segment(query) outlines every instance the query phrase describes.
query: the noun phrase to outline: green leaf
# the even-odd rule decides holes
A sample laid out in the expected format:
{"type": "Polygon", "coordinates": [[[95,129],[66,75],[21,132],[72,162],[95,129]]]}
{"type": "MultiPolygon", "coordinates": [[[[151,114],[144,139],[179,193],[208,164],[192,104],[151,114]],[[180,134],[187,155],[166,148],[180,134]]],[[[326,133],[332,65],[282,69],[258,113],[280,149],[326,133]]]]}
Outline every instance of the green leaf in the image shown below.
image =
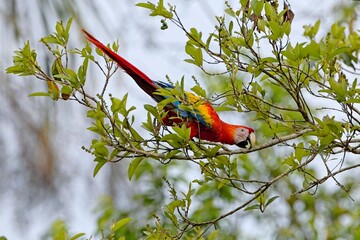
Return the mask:
{"type": "Polygon", "coordinates": [[[294,154],[295,158],[299,161],[300,164],[301,162],[303,157],[308,155],[306,149],[304,149],[304,143],[302,142],[298,144],[295,149],[295,156],[294,154]]]}
{"type": "Polygon", "coordinates": [[[64,69],[65,73],[63,74],[58,74],[53,76],[54,78],[58,78],[69,81],[70,85],[75,88],[78,89],[81,85],[78,78],[77,74],[74,70],[70,69],[64,69]]]}
{"type": "Polygon", "coordinates": [[[329,58],[332,59],[336,57],[336,56],[346,52],[352,49],[349,47],[339,47],[335,49],[334,48],[334,52],[333,50],[329,55],[329,58]]]}
{"type": "MultiPolygon", "coordinates": [[[[193,62],[189,62],[201,67],[203,63],[203,57],[202,53],[201,48],[197,47],[194,46],[188,43],[187,43],[185,47],[185,52],[190,56],[193,58],[193,62]]],[[[186,60],[184,60],[188,62],[190,61],[186,60]]]]}
{"type": "Polygon", "coordinates": [[[319,29],[320,23],[320,19],[318,19],[315,23],[313,30],[313,35],[315,36],[317,33],[319,29]]]}
{"type": "Polygon", "coordinates": [[[217,186],[218,191],[219,190],[227,184],[229,183],[229,180],[225,179],[224,179],[222,180],[221,180],[216,183],[218,183],[217,186]]]}
{"type": "Polygon", "coordinates": [[[296,61],[297,59],[293,52],[293,48],[292,50],[288,51],[290,50],[285,50],[281,51],[281,54],[287,58],[287,59],[292,61],[296,61]]]}
{"type": "Polygon", "coordinates": [[[179,139],[179,135],[174,133],[172,133],[162,136],[161,141],[170,141],[177,140],[179,139]]]}
{"type": "Polygon", "coordinates": [[[180,200],[175,200],[171,202],[167,205],[166,206],[166,210],[167,212],[174,213],[174,212],[177,206],[178,207],[184,206],[184,201],[180,200]]]}
{"type": "Polygon", "coordinates": [[[197,65],[197,63],[192,59],[185,59],[184,61],[191,64],[197,65]]]}
{"type": "Polygon", "coordinates": [[[172,106],[170,105],[173,101],[174,102],[178,101],[175,97],[169,96],[163,100],[160,103],[159,101],[157,105],[159,109],[163,109],[165,107],[169,105],[172,106]]]}
{"type": "Polygon", "coordinates": [[[128,175],[130,182],[132,178],[135,172],[135,171],[143,160],[144,160],[144,157],[138,157],[134,159],[130,164],[128,170],[128,175]]]}
{"type": "Polygon", "coordinates": [[[169,144],[174,148],[177,148],[184,147],[185,143],[183,139],[180,138],[178,134],[171,133],[173,134],[168,134],[162,137],[161,140],[161,141],[165,141],[169,144]]]}
{"type": "Polygon", "coordinates": [[[25,42],[24,47],[18,51],[15,51],[15,55],[13,57],[13,63],[14,65],[6,69],[6,73],[10,74],[16,74],[20,76],[27,76],[34,75],[39,72],[40,67],[38,66],[36,58],[37,58],[37,54],[36,51],[31,49],[29,41],[25,42]]]}
{"type": "Polygon", "coordinates": [[[123,226],[132,220],[131,218],[124,218],[120,220],[115,223],[113,227],[113,231],[115,232],[121,228],[123,226]]]}
{"type": "Polygon", "coordinates": [[[228,8],[223,11],[228,14],[228,15],[232,17],[236,17],[235,12],[232,10],[234,9],[228,8]]]}
{"type": "Polygon", "coordinates": [[[204,44],[202,40],[202,33],[200,32],[195,28],[191,28],[189,34],[188,38],[189,38],[188,44],[193,45],[193,46],[201,48],[204,44]]]}
{"type": "Polygon", "coordinates": [[[245,208],[244,211],[247,211],[260,209],[260,205],[258,204],[256,204],[245,208]]]}
{"type": "Polygon", "coordinates": [[[55,36],[54,35],[50,35],[42,38],[41,39],[40,41],[44,43],[53,44],[61,44],[60,40],[55,36]]]}
{"type": "Polygon", "coordinates": [[[273,40],[277,40],[277,39],[282,37],[281,30],[281,28],[278,22],[276,21],[269,21],[268,24],[270,29],[272,33],[273,34],[268,37],[273,40]]]}
{"type": "Polygon", "coordinates": [[[78,69],[77,75],[80,85],[84,85],[85,83],[86,78],[87,66],[88,58],[86,58],[83,63],[83,65],[81,65],[78,69]]]}
{"type": "Polygon", "coordinates": [[[234,24],[233,25],[233,21],[230,21],[229,24],[229,30],[228,30],[230,35],[234,34],[232,33],[234,24]]]}
{"type": "Polygon", "coordinates": [[[97,162],[97,163],[94,169],[93,176],[94,177],[96,176],[99,171],[105,164],[106,162],[107,164],[107,160],[103,157],[98,157],[93,161],[97,162]]]}
{"type": "Polygon", "coordinates": [[[254,13],[258,16],[260,16],[262,11],[264,7],[264,2],[266,1],[260,0],[252,0],[251,3],[251,7],[254,13]]]}
{"type": "Polygon", "coordinates": [[[106,116],[104,112],[101,110],[101,106],[99,102],[97,102],[97,107],[96,109],[92,109],[87,112],[87,117],[94,119],[103,121],[103,120],[106,116]]]}
{"type": "Polygon", "coordinates": [[[204,49],[209,49],[210,45],[210,44],[212,41],[213,36],[214,35],[210,34],[206,41],[205,47],[207,47],[204,49]]]}
{"type": "Polygon", "coordinates": [[[270,3],[266,1],[265,6],[265,12],[269,20],[274,21],[278,20],[277,19],[277,14],[275,9],[270,3]]]}
{"type": "Polygon", "coordinates": [[[107,157],[109,153],[108,149],[107,148],[104,144],[100,144],[96,146],[95,145],[94,152],[96,156],[100,156],[107,157]]]}
{"type": "Polygon", "coordinates": [[[138,3],[134,6],[136,6],[152,10],[155,10],[156,8],[156,6],[152,3],[148,2],[146,3],[138,3]]]}
{"type": "Polygon", "coordinates": [[[331,27],[331,32],[332,36],[336,39],[344,39],[344,37],[345,27],[338,24],[339,23],[334,23],[331,27]]]}
{"type": "Polygon", "coordinates": [[[158,115],[158,112],[156,107],[152,105],[146,104],[144,106],[145,110],[149,112],[151,115],[156,116],[158,115]]]}
{"type": "Polygon", "coordinates": [[[221,148],[220,144],[219,146],[216,146],[207,150],[206,149],[206,153],[207,157],[211,157],[209,158],[215,157],[217,153],[218,153],[221,148]]]}
{"type": "Polygon", "coordinates": [[[208,235],[207,240],[213,240],[220,239],[219,236],[219,230],[217,229],[215,230],[214,230],[208,235]]]}
{"type": "Polygon", "coordinates": [[[181,127],[181,128],[178,126],[174,126],[173,129],[178,135],[178,136],[187,141],[188,140],[190,140],[190,136],[191,130],[189,127],[188,129],[184,123],[181,127]]]}
{"type": "Polygon", "coordinates": [[[309,25],[305,25],[304,28],[304,36],[306,36],[310,38],[311,39],[313,39],[317,33],[319,29],[320,24],[320,20],[317,20],[314,25],[314,26],[309,25]]]}
{"type": "Polygon", "coordinates": [[[345,100],[347,87],[345,84],[345,88],[333,78],[331,78],[330,77],[329,82],[331,89],[334,93],[336,97],[336,100],[340,102],[344,102],[345,100]]]}
{"type": "Polygon", "coordinates": [[[279,198],[279,196],[275,196],[271,198],[266,202],[265,207],[267,207],[269,205],[278,198],[279,198]]]}
{"type": "Polygon", "coordinates": [[[246,7],[248,3],[248,0],[240,0],[240,3],[242,7],[246,7]]]}
{"type": "Polygon", "coordinates": [[[173,159],[171,158],[177,155],[177,154],[182,152],[181,150],[177,149],[173,150],[172,150],[165,155],[164,160],[171,159],[173,159]]]}
{"type": "Polygon", "coordinates": [[[73,17],[70,17],[66,24],[65,31],[66,32],[68,33],[70,30],[71,25],[73,20],[73,17]]]}
{"type": "Polygon", "coordinates": [[[332,135],[328,135],[326,136],[320,140],[321,145],[326,145],[324,146],[331,144],[336,138],[336,137],[332,135]]]}
{"type": "Polygon", "coordinates": [[[285,21],[287,22],[284,22],[281,28],[282,32],[286,34],[288,36],[290,35],[291,31],[291,23],[289,21],[285,21]]]}
{"type": "Polygon", "coordinates": [[[262,32],[265,32],[265,29],[267,25],[267,21],[263,20],[264,19],[258,19],[257,25],[258,29],[262,32]]]}
{"type": "Polygon", "coordinates": [[[290,154],[289,156],[285,158],[282,162],[282,164],[285,164],[291,167],[295,167],[299,165],[297,161],[295,161],[295,159],[294,154],[290,154]]]}
{"type": "Polygon", "coordinates": [[[62,35],[64,31],[64,26],[63,28],[62,22],[57,22],[55,28],[56,28],[56,32],[60,35],[62,35]]]}
{"type": "Polygon", "coordinates": [[[153,121],[151,117],[151,115],[148,111],[147,116],[147,118],[146,122],[142,122],[142,127],[148,131],[154,134],[156,134],[156,132],[153,121]]]}
{"type": "MultiPolygon", "coordinates": [[[[6,73],[9,74],[21,74],[23,73],[23,69],[22,66],[18,65],[13,66],[9,67],[6,69],[6,73]]],[[[23,74],[22,76],[24,76],[23,74]]]]}
{"type": "Polygon", "coordinates": [[[357,98],[352,98],[347,100],[346,103],[360,103],[360,98],[359,97],[357,98]]]}
{"type": "Polygon", "coordinates": [[[197,85],[196,85],[190,89],[198,95],[204,98],[206,98],[206,92],[201,86],[197,85]]]}
{"type": "Polygon", "coordinates": [[[104,52],[100,49],[98,48],[96,48],[95,51],[97,55],[101,57],[105,56],[104,52]]]}
{"type": "Polygon", "coordinates": [[[189,146],[190,146],[192,151],[193,151],[195,156],[197,157],[201,156],[203,152],[202,149],[199,148],[198,144],[193,141],[189,141],[189,146]]]}
{"type": "Polygon", "coordinates": [[[225,111],[233,111],[237,109],[231,106],[221,105],[223,106],[218,106],[214,107],[216,111],[216,112],[225,111]]]}
{"type": "Polygon", "coordinates": [[[66,227],[65,222],[62,220],[55,220],[52,224],[51,229],[51,233],[52,239],[61,240],[67,240],[68,231],[66,227]]]}
{"type": "Polygon", "coordinates": [[[164,6],[163,0],[159,0],[159,1],[156,5],[149,2],[147,3],[139,3],[135,5],[141,7],[151,10],[150,16],[162,16],[168,19],[170,19],[173,17],[173,13],[171,11],[171,7],[170,10],[167,10],[164,6]]]}
{"type": "Polygon", "coordinates": [[[69,240],[75,240],[83,236],[85,236],[85,233],[79,233],[75,235],[70,238],[69,240]]]}
{"type": "Polygon", "coordinates": [[[32,93],[28,95],[29,97],[40,96],[44,96],[48,97],[51,95],[49,93],[45,92],[36,92],[32,93]]]}
{"type": "MultiPolygon", "coordinates": [[[[113,97],[111,99],[112,104],[111,107],[111,112],[112,110],[113,114],[117,114],[120,110],[120,112],[124,112],[125,108],[125,105],[126,101],[127,100],[123,101],[117,98],[113,97]]],[[[127,94],[125,94],[124,98],[127,99],[127,94]]]]}

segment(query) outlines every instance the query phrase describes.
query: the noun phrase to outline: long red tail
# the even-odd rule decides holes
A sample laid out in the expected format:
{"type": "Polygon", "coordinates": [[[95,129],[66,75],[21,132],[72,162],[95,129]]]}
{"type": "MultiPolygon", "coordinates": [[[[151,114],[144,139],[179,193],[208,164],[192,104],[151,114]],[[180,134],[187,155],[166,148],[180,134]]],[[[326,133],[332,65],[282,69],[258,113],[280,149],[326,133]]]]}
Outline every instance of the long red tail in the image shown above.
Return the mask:
{"type": "Polygon", "coordinates": [[[157,88],[152,80],[145,74],[125,59],[117,54],[113,51],[107,47],[94,37],[85,30],[84,29],[82,30],[86,36],[86,38],[102,51],[109,57],[113,60],[128,74],[132,77],[139,86],[144,91],[152,97],[154,96],[153,94],[157,88]]]}

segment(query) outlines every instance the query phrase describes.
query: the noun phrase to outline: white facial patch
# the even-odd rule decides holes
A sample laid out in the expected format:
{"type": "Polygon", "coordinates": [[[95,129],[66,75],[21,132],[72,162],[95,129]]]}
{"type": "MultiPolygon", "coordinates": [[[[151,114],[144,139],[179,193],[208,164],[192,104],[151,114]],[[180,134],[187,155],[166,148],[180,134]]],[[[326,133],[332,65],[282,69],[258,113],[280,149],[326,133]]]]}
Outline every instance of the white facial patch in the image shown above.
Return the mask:
{"type": "Polygon", "coordinates": [[[238,128],[235,133],[235,138],[234,136],[235,143],[239,143],[247,140],[247,139],[249,135],[249,131],[247,129],[243,128],[238,128]]]}

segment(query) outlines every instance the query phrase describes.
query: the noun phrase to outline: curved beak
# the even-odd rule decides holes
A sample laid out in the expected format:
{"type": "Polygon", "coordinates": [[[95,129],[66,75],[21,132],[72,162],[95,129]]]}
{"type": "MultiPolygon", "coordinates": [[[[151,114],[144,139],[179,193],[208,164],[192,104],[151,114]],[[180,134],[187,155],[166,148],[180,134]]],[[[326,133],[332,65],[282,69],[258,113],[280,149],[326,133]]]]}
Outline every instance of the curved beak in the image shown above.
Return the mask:
{"type": "Polygon", "coordinates": [[[253,144],[254,146],[256,141],[256,137],[254,133],[255,132],[251,132],[247,138],[243,141],[236,144],[238,147],[243,148],[249,149],[252,148],[253,144]]]}

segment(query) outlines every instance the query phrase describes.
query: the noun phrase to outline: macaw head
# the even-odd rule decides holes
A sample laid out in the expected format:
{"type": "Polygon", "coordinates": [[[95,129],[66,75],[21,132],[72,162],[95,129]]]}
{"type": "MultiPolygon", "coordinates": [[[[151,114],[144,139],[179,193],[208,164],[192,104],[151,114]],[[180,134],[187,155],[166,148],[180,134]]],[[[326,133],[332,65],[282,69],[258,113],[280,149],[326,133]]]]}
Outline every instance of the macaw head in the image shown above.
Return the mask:
{"type": "Polygon", "coordinates": [[[239,147],[242,148],[250,149],[255,143],[256,141],[256,137],[253,129],[248,127],[242,126],[240,126],[235,130],[234,139],[235,144],[239,147]]]}

